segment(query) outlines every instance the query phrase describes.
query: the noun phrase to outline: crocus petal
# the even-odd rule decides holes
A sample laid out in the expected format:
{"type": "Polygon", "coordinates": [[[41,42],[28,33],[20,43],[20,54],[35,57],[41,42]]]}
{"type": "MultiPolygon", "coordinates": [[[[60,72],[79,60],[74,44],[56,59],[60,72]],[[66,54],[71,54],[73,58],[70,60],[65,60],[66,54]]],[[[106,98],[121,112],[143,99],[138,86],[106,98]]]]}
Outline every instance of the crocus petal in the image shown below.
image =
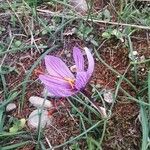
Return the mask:
{"type": "Polygon", "coordinates": [[[85,87],[88,81],[87,72],[77,72],[76,79],[75,86],[77,90],[80,90],[85,87]]]}
{"type": "Polygon", "coordinates": [[[82,54],[80,49],[78,47],[74,47],[73,50],[73,56],[77,69],[77,71],[84,71],[84,61],[83,54],[82,54]]]}
{"type": "Polygon", "coordinates": [[[49,92],[56,96],[59,96],[64,97],[69,96],[73,94],[73,91],[71,89],[70,84],[69,86],[68,82],[65,81],[60,79],[61,80],[57,80],[57,79],[50,76],[44,75],[39,75],[39,78],[45,86],[49,92]]]}
{"type": "Polygon", "coordinates": [[[88,65],[87,72],[88,79],[91,77],[94,70],[94,59],[90,51],[86,46],[85,49],[84,47],[87,57],[88,61],[88,65]]]}
{"type": "Polygon", "coordinates": [[[67,97],[72,95],[75,94],[76,91],[72,91],[60,88],[55,88],[54,90],[54,88],[49,86],[48,88],[46,85],[46,89],[49,90],[47,91],[58,97],[67,97]]]}
{"type": "Polygon", "coordinates": [[[59,58],[49,55],[48,55],[46,56],[45,57],[45,62],[46,68],[49,74],[55,76],[66,78],[70,78],[74,79],[74,76],[64,62],[59,58]]]}
{"type": "Polygon", "coordinates": [[[54,86],[64,88],[68,88],[69,90],[70,86],[69,83],[62,79],[57,78],[49,76],[50,75],[39,75],[39,78],[42,82],[43,83],[48,86],[54,86]]]}

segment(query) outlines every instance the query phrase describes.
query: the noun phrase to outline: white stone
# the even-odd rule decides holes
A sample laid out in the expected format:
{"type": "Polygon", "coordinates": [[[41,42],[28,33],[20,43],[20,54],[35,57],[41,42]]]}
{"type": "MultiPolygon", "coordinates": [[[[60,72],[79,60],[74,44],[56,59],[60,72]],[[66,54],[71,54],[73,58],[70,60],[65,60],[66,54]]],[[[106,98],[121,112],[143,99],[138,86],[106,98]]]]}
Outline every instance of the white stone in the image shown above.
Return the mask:
{"type": "Polygon", "coordinates": [[[52,118],[48,115],[48,111],[46,110],[37,109],[35,110],[29,115],[28,122],[28,126],[32,128],[36,128],[37,129],[39,125],[40,122],[40,127],[43,128],[47,125],[50,125],[51,123],[52,118]],[[40,114],[41,112],[41,116],[40,114]]]}
{"type": "Polygon", "coordinates": [[[133,51],[133,53],[131,53],[135,56],[139,54],[138,53],[137,51],[133,51]]]}
{"type": "Polygon", "coordinates": [[[145,68],[142,68],[141,71],[144,72],[145,70],[145,68]]]}
{"type": "Polygon", "coordinates": [[[129,53],[129,57],[132,61],[136,61],[134,60],[138,59],[138,52],[136,51],[131,52],[129,53]]]}
{"type": "Polygon", "coordinates": [[[76,11],[77,10],[79,12],[86,12],[88,9],[86,0],[70,0],[71,5],[73,5],[76,11]]]}
{"type": "Polygon", "coordinates": [[[38,108],[43,106],[45,108],[49,108],[53,107],[52,103],[48,100],[37,96],[32,96],[29,98],[29,102],[34,106],[38,108]]]}
{"type": "Polygon", "coordinates": [[[99,107],[99,108],[102,118],[107,118],[107,116],[106,109],[103,107],[99,107]]]}
{"type": "Polygon", "coordinates": [[[112,103],[113,101],[113,94],[111,90],[105,90],[103,94],[104,100],[108,103],[112,103]]]}
{"type": "Polygon", "coordinates": [[[9,112],[15,109],[17,108],[15,107],[17,107],[15,103],[9,103],[6,107],[6,112],[9,112]]]}

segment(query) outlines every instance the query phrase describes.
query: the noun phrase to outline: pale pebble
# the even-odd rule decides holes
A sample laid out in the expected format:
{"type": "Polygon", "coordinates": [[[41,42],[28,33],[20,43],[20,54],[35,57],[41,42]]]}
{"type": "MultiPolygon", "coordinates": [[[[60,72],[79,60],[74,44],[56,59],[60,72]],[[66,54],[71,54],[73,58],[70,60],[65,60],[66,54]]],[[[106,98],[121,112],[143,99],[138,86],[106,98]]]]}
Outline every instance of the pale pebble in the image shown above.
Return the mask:
{"type": "Polygon", "coordinates": [[[108,103],[112,103],[113,101],[113,94],[111,90],[105,90],[103,94],[104,100],[108,103]]]}
{"type": "Polygon", "coordinates": [[[48,114],[48,111],[47,110],[43,110],[38,109],[34,110],[29,116],[28,121],[28,126],[31,128],[36,128],[36,130],[39,126],[39,122],[40,123],[40,127],[43,128],[51,124],[52,120],[52,116],[51,118],[48,114]],[[41,116],[40,118],[40,114],[41,112],[41,116]]]}
{"type": "Polygon", "coordinates": [[[106,109],[103,107],[99,107],[100,113],[102,118],[107,118],[107,116],[106,109]]]}
{"type": "Polygon", "coordinates": [[[40,107],[49,108],[53,107],[52,103],[48,100],[37,96],[32,96],[29,98],[29,102],[35,107],[39,108],[40,107]]]}
{"type": "Polygon", "coordinates": [[[9,112],[16,109],[16,107],[17,107],[15,103],[9,103],[6,107],[6,112],[9,112]]]}

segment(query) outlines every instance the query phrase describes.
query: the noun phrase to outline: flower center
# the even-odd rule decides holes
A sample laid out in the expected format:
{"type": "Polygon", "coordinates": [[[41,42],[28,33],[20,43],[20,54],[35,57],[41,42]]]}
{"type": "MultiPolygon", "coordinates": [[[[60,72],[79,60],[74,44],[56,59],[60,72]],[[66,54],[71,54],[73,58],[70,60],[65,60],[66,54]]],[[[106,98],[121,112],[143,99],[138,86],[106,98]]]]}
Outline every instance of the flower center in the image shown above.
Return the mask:
{"type": "Polygon", "coordinates": [[[70,85],[73,90],[75,86],[75,80],[70,78],[64,78],[64,80],[68,82],[70,85]]]}

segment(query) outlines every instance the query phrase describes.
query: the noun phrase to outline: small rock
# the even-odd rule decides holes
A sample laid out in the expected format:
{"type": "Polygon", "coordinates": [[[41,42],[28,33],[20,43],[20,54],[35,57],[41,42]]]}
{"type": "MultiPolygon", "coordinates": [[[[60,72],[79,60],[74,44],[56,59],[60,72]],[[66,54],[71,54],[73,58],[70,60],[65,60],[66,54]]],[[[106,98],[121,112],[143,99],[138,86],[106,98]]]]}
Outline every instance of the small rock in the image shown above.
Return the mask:
{"type": "Polygon", "coordinates": [[[36,128],[37,129],[39,125],[40,122],[40,127],[43,128],[47,125],[50,125],[52,120],[50,116],[48,115],[48,111],[44,110],[37,109],[35,110],[29,115],[28,122],[28,126],[32,128],[36,128]],[[40,118],[40,114],[41,112],[41,116],[40,118]]]}
{"type": "Polygon", "coordinates": [[[145,70],[145,68],[142,68],[141,71],[144,72],[145,70]]]}
{"type": "Polygon", "coordinates": [[[53,107],[52,103],[48,100],[46,100],[43,98],[36,96],[31,96],[29,99],[30,103],[34,106],[38,108],[43,106],[44,108],[49,108],[53,107]],[[43,105],[43,104],[44,104],[45,105],[43,105]]]}
{"type": "Polygon", "coordinates": [[[15,107],[17,107],[15,103],[9,103],[6,107],[6,112],[9,112],[15,109],[17,108],[15,107]]]}
{"type": "Polygon", "coordinates": [[[112,103],[113,101],[113,93],[109,90],[105,90],[103,94],[104,100],[108,103],[112,103]]]}
{"type": "Polygon", "coordinates": [[[66,55],[70,52],[68,50],[64,50],[64,54],[66,55]]]}
{"type": "Polygon", "coordinates": [[[133,55],[135,56],[139,54],[138,53],[137,51],[133,51],[133,55]]]}
{"type": "Polygon", "coordinates": [[[107,118],[106,109],[103,107],[99,107],[99,108],[101,115],[102,118],[107,118]]]}
{"type": "Polygon", "coordinates": [[[68,58],[72,57],[71,56],[71,53],[69,53],[65,56],[68,58]]]}
{"type": "Polygon", "coordinates": [[[64,55],[65,53],[66,57],[70,58],[71,57],[71,53],[67,50],[64,50],[64,55]]]}
{"type": "Polygon", "coordinates": [[[76,65],[74,65],[70,67],[71,72],[75,73],[76,71],[77,73],[77,69],[76,65]]]}
{"type": "Polygon", "coordinates": [[[133,53],[130,52],[128,56],[132,61],[133,61],[137,59],[138,59],[138,52],[136,51],[131,52],[133,53]]]}
{"type": "Polygon", "coordinates": [[[73,5],[76,11],[80,12],[78,13],[87,12],[88,9],[86,0],[70,0],[71,5],[73,5]]]}

